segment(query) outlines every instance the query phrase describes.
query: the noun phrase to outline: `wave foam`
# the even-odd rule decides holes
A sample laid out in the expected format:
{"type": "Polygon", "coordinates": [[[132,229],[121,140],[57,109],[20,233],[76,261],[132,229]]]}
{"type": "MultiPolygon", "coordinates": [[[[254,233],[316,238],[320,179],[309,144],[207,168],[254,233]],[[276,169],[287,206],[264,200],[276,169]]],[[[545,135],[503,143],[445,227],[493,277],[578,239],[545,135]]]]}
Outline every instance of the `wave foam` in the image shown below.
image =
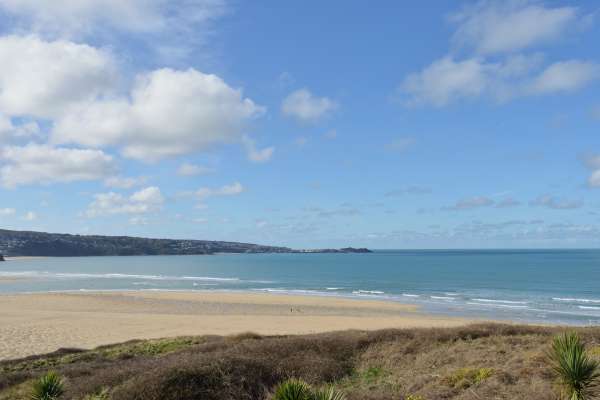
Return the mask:
{"type": "Polygon", "coordinates": [[[386,292],[374,290],[356,290],[351,293],[356,294],[363,294],[378,295],[383,294],[386,292]]]}
{"type": "Polygon", "coordinates": [[[573,302],[592,303],[600,303],[600,299],[596,299],[576,298],[566,298],[554,297],[551,299],[555,301],[566,302],[573,302]]]}
{"type": "Polygon", "coordinates": [[[431,299],[440,300],[453,301],[456,299],[452,297],[440,296],[430,296],[431,299]]]}
{"type": "Polygon", "coordinates": [[[479,298],[473,298],[472,301],[482,302],[487,303],[491,303],[510,304],[528,304],[528,302],[524,301],[519,301],[499,300],[491,299],[479,298]]]}
{"type": "Polygon", "coordinates": [[[19,277],[42,278],[76,279],[131,279],[157,281],[205,281],[228,282],[237,282],[241,280],[238,278],[229,278],[198,276],[180,276],[158,275],[133,274],[111,273],[100,274],[86,273],[56,273],[45,271],[32,271],[14,272],[5,271],[0,272],[0,276],[7,277],[19,277]]]}

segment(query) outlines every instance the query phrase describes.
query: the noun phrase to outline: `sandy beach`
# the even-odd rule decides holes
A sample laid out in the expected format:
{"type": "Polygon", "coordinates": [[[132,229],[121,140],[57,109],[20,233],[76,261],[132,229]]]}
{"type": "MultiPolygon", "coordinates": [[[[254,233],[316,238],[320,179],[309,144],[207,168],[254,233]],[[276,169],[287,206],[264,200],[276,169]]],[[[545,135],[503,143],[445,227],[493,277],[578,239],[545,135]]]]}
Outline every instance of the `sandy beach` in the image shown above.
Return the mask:
{"type": "Polygon", "coordinates": [[[48,352],[67,347],[88,348],[135,339],[211,334],[225,335],[251,331],[262,334],[297,334],[349,329],[379,329],[393,327],[448,327],[469,323],[466,319],[433,316],[420,313],[415,306],[379,301],[318,297],[267,294],[208,292],[197,293],[187,292],[101,292],[0,295],[0,359],[10,359],[48,352]]]}

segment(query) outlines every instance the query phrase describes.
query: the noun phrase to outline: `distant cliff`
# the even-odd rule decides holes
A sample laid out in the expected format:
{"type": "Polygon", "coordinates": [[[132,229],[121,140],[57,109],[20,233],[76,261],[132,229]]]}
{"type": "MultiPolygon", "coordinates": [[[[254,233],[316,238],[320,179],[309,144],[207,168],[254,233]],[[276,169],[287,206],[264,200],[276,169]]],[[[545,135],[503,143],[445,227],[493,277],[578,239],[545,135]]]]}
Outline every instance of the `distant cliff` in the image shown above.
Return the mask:
{"type": "MultiPolygon", "coordinates": [[[[339,249],[304,250],[296,250],[286,247],[269,246],[246,243],[219,241],[193,240],[159,239],[119,236],[79,235],[49,233],[39,232],[4,230],[0,229],[0,254],[7,256],[114,256],[141,255],[206,255],[218,253],[294,253],[298,252],[329,253],[371,252],[366,249],[355,249],[351,248],[339,249]]],[[[0,260],[4,259],[0,255],[0,260]]]]}
{"type": "Polygon", "coordinates": [[[0,254],[7,256],[111,256],[134,255],[196,255],[222,253],[288,253],[294,250],[285,247],[265,246],[253,244],[221,241],[189,240],[157,239],[120,236],[77,235],[22,231],[0,230],[0,254]]]}

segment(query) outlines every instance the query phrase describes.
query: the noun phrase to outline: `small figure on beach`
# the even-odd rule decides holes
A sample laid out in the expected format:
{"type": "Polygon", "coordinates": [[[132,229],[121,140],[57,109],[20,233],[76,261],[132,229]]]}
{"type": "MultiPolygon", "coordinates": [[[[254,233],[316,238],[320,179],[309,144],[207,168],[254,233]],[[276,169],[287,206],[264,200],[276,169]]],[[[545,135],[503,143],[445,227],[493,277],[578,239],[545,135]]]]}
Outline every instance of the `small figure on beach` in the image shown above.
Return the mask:
{"type": "Polygon", "coordinates": [[[0,254],[0,262],[6,261],[4,258],[3,254],[0,254]]]}

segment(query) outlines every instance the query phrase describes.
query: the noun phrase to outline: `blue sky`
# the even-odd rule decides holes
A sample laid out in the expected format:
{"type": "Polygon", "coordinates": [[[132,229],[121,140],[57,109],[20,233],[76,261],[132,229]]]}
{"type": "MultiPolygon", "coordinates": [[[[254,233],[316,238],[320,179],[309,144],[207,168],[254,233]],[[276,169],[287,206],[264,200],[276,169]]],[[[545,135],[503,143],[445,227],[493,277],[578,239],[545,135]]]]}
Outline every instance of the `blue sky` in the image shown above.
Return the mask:
{"type": "Polygon", "coordinates": [[[600,7],[594,1],[477,1],[381,2],[375,7],[364,2],[228,2],[224,0],[74,1],[5,0],[0,2],[0,227],[86,234],[108,234],[243,241],[299,247],[361,246],[387,248],[596,247],[600,242],[600,7]]]}

